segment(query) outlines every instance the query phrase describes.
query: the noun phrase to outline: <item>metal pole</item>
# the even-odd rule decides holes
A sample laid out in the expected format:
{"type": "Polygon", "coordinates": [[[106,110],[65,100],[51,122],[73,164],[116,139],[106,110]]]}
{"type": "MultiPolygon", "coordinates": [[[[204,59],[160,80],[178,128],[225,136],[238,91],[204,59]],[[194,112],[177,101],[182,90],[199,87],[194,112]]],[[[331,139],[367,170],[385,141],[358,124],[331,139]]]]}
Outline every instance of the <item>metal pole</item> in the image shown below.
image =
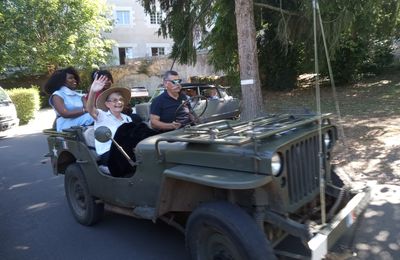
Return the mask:
{"type": "Polygon", "coordinates": [[[111,139],[112,141],[117,148],[123,155],[128,161],[131,166],[134,167],[136,164],[123,149],[112,137],[111,139]]]}
{"type": "Polygon", "coordinates": [[[323,167],[323,157],[322,130],[321,125],[322,127],[321,106],[320,96],[319,75],[318,57],[317,36],[317,19],[316,15],[319,10],[318,0],[312,0],[313,8],[313,19],[314,41],[314,51],[316,80],[315,84],[316,90],[316,99],[317,113],[319,124],[318,137],[319,135],[319,175],[320,193],[321,219],[322,225],[326,224],[326,214],[325,191],[325,171],[323,167]]]}

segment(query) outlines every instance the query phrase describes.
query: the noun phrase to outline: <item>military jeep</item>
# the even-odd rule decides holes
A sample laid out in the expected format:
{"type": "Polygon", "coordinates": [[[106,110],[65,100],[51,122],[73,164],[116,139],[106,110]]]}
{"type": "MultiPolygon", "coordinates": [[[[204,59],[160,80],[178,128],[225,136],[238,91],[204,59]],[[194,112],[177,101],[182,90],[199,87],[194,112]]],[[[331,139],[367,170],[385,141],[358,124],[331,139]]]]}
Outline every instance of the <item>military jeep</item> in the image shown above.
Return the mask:
{"type": "Polygon", "coordinates": [[[335,172],[330,163],[333,148],[337,139],[337,131],[328,116],[282,114],[262,117],[246,122],[224,120],[195,125],[143,139],[135,148],[135,171],[133,175],[117,178],[105,174],[99,169],[95,153],[91,150],[85,128],[77,127],[58,132],[51,129],[45,130],[54,174],[65,174],[65,191],[69,206],[76,220],[83,225],[92,225],[101,219],[103,209],[130,216],[154,221],[163,220],[184,233],[187,247],[193,259],[273,259],[281,257],[321,259],[341,236],[350,229],[368,203],[370,192],[368,188],[356,190],[342,181],[335,172]]]}

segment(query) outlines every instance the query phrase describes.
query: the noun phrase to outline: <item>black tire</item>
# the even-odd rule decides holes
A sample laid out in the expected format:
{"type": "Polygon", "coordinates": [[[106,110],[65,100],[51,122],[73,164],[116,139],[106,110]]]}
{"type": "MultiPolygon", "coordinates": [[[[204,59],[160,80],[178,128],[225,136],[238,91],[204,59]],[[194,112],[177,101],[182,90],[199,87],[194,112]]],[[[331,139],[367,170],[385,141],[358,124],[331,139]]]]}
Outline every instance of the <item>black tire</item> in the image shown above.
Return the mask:
{"type": "Polygon", "coordinates": [[[235,260],[247,260],[276,259],[271,246],[264,234],[253,219],[243,210],[237,206],[226,202],[213,202],[200,205],[190,216],[187,223],[185,236],[186,244],[192,259],[201,260],[222,260],[226,259],[235,260]]]}
{"type": "Polygon", "coordinates": [[[83,225],[90,226],[98,222],[101,218],[103,214],[104,210],[104,204],[100,203],[96,203],[94,197],[90,195],[87,183],[83,173],[81,169],[78,164],[72,164],[67,167],[65,174],[64,186],[68,204],[75,218],[79,223],[83,225]]]}

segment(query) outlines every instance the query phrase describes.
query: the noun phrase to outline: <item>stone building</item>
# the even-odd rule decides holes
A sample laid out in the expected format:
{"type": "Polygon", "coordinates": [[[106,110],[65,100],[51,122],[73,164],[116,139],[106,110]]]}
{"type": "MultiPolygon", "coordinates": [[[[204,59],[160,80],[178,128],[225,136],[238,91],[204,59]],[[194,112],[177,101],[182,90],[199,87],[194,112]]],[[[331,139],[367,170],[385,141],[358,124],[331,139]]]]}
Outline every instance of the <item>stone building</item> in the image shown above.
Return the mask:
{"type": "Polygon", "coordinates": [[[137,58],[157,56],[164,56],[170,53],[173,42],[172,39],[165,39],[157,34],[162,16],[163,14],[158,7],[150,14],[146,14],[143,8],[138,1],[130,0],[107,0],[107,4],[111,6],[114,23],[114,29],[109,33],[104,33],[104,36],[115,41],[116,43],[113,48],[113,60],[112,65],[123,65],[127,63],[127,60],[137,58]]]}

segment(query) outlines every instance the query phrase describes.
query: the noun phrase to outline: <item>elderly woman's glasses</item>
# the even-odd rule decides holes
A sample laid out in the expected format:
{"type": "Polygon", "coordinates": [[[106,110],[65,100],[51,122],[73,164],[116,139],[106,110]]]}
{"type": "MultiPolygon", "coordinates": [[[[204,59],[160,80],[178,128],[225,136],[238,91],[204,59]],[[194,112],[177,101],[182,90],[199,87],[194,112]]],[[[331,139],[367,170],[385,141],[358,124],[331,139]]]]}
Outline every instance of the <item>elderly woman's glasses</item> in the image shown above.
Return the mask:
{"type": "Polygon", "coordinates": [[[174,85],[179,84],[182,82],[182,79],[177,79],[173,80],[165,80],[168,81],[174,84],[174,85]]]}
{"type": "Polygon", "coordinates": [[[120,99],[110,99],[105,101],[110,102],[115,104],[119,102],[123,103],[126,101],[122,98],[118,98],[120,99]]]}

